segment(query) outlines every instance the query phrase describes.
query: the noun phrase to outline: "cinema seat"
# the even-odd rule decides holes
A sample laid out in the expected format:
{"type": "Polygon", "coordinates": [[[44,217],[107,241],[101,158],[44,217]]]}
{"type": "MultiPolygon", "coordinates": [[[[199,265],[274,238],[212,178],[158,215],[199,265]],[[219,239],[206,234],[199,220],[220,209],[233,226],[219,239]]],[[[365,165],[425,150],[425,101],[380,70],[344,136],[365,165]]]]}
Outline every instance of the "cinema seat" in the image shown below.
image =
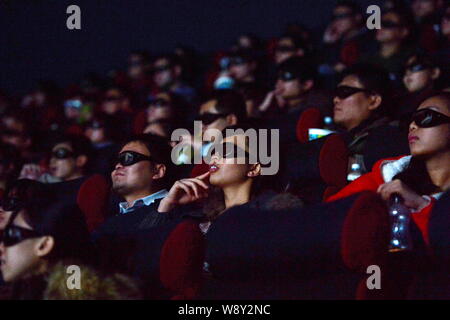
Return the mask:
{"type": "Polygon", "coordinates": [[[309,108],[302,113],[297,123],[296,131],[297,139],[300,143],[307,143],[309,140],[309,129],[314,128],[323,128],[324,123],[323,122],[323,117],[319,109],[315,108],[309,108]]]}
{"type": "Polygon", "coordinates": [[[146,110],[141,110],[143,111],[138,112],[135,117],[133,123],[133,133],[136,134],[142,134],[144,131],[146,127],[147,123],[147,119],[146,110]]]}
{"type": "Polygon", "coordinates": [[[110,193],[110,186],[105,178],[102,175],[96,174],[86,180],[81,186],[78,192],[77,199],[77,203],[85,217],[89,232],[93,231],[104,222],[107,214],[107,205],[110,193]]]}
{"type": "Polygon", "coordinates": [[[186,220],[177,225],[169,235],[162,247],[159,266],[160,278],[162,284],[171,294],[171,300],[188,300],[197,298],[199,296],[202,284],[203,265],[205,249],[205,239],[198,226],[199,222],[195,220],[186,220]]]}
{"type": "Polygon", "coordinates": [[[327,186],[324,192],[323,197],[324,200],[341,190],[347,183],[347,175],[349,156],[349,152],[345,142],[341,136],[336,134],[333,134],[328,137],[325,142],[320,151],[319,160],[319,168],[321,177],[327,186]]]}

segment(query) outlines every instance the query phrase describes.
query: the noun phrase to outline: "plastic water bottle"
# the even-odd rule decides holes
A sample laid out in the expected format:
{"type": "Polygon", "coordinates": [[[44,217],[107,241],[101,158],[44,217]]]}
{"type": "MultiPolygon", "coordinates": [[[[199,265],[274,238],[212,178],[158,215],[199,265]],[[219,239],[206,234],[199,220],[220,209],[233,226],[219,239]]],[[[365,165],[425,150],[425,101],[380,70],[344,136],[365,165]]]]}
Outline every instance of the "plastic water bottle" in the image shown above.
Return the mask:
{"type": "Polygon", "coordinates": [[[390,206],[389,211],[391,226],[391,235],[389,247],[389,252],[395,252],[411,250],[412,248],[412,243],[410,231],[410,223],[411,215],[410,211],[404,204],[404,199],[398,194],[392,194],[390,201],[390,206]]]}
{"type": "Polygon", "coordinates": [[[360,164],[356,162],[351,164],[350,171],[347,176],[347,180],[350,182],[355,180],[359,178],[362,174],[361,166],[360,164]]]}

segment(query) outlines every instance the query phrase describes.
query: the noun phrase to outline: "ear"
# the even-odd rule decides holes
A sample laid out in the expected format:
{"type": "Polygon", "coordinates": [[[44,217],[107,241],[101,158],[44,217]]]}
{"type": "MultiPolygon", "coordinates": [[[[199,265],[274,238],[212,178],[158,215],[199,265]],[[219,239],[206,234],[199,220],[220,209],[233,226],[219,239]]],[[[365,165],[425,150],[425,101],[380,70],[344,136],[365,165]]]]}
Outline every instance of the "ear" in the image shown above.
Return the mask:
{"type": "Polygon", "coordinates": [[[39,239],[36,245],[36,255],[39,257],[44,257],[50,254],[50,253],[53,249],[55,245],[54,237],[50,236],[44,236],[39,239]]]}
{"type": "Polygon", "coordinates": [[[369,110],[371,110],[372,111],[376,109],[381,105],[382,101],[382,97],[379,95],[371,95],[370,97],[370,101],[369,110]]]}
{"type": "Polygon", "coordinates": [[[154,175],[151,177],[155,180],[161,179],[165,176],[166,170],[166,166],[163,164],[156,164],[153,171],[154,175]]]}
{"type": "Polygon", "coordinates": [[[255,163],[257,164],[253,164],[251,169],[248,171],[247,176],[250,177],[256,177],[260,175],[261,173],[261,164],[259,163],[255,163]]]}
{"type": "Polygon", "coordinates": [[[314,84],[314,80],[307,80],[302,83],[302,85],[304,90],[307,91],[311,90],[313,88],[314,84]]]}
{"type": "Polygon", "coordinates": [[[235,125],[238,123],[238,120],[236,116],[237,115],[231,114],[226,117],[227,124],[230,126],[235,125]]]}
{"type": "Polygon", "coordinates": [[[81,155],[76,158],[76,166],[82,168],[80,167],[84,167],[86,164],[88,159],[87,156],[83,155],[81,155]]]}
{"type": "Polygon", "coordinates": [[[435,80],[439,78],[441,74],[441,72],[440,68],[434,68],[432,71],[432,79],[435,80]]]}

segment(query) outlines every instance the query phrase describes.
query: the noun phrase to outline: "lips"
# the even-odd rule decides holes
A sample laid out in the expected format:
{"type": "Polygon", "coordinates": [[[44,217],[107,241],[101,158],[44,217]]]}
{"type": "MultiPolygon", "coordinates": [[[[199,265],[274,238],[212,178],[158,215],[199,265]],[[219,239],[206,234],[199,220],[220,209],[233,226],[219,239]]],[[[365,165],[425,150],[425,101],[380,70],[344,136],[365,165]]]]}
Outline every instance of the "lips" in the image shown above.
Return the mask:
{"type": "Polygon", "coordinates": [[[412,143],[417,141],[420,139],[416,136],[409,136],[408,139],[409,143],[412,143]]]}
{"type": "Polygon", "coordinates": [[[219,169],[220,168],[215,165],[210,165],[209,171],[210,173],[214,173],[218,171],[219,169]]]}

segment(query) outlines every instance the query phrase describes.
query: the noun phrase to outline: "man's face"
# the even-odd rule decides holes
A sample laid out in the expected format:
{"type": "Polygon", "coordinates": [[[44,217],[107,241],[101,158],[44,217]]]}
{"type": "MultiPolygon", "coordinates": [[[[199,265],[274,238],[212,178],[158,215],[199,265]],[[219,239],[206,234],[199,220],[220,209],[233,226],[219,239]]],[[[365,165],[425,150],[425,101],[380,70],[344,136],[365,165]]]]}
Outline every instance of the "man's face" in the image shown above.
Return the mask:
{"type": "Polygon", "coordinates": [[[297,49],[292,39],[290,38],[283,38],[279,39],[275,53],[275,62],[276,64],[280,64],[290,58],[296,56],[297,52],[297,49]]]}
{"type": "Polygon", "coordinates": [[[135,80],[138,79],[142,78],[145,74],[145,67],[144,60],[140,55],[136,54],[132,54],[129,59],[129,63],[128,74],[130,78],[135,80]]]}
{"type": "Polygon", "coordinates": [[[75,154],[74,156],[72,147],[69,143],[63,142],[65,143],[60,143],[54,146],[52,150],[52,154],[50,162],[50,171],[53,176],[65,181],[69,180],[78,170],[75,154]]]}
{"type": "Polygon", "coordinates": [[[243,81],[247,78],[252,76],[255,69],[255,67],[253,63],[245,60],[241,58],[237,57],[232,63],[230,66],[229,70],[230,74],[235,80],[239,81],[243,81]]]}
{"type": "MultiPolygon", "coordinates": [[[[148,161],[141,161],[129,166],[124,166],[119,163],[116,165],[114,170],[111,175],[113,186],[113,190],[118,194],[124,197],[137,193],[142,193],[149,192],[153,181],[153,169],[152,162],[148,161]]],[[[123,147],[119,153],[119,154],[126,151],[131,151],[147,156],[152,156],[144,144],[137,142],[130,142],[123,147]]]]}
{"type": "Polygon", "coordinates": [[[334,19],[333,22],[332,22],[336,30],[341,36],[344,35],[353,29],[357,26],[355,16],[353,13],[351,8],[344,6],[337,6],[333,11],[333,15],[334,19]]]}
{"type": "Polygon", "coordinates": [[[122,106],[124,98],[122,94],[119,90],[113,89],[106,91],[105,97],[102,103],[102,110],[107,114],[112,115],[116,113],[122,109],[122,106]]]}
{"type": "MultiPolygon", "coordinates": [[[[205,131],[209,129],[216,129],[220,131],[224,129],[229,125],[227,121],[225,116],[218,118],[212,122],[210,123],[203,123],[203,131],[205,131]]],[[[219,114],[218,110],[216,108],[217,100],[210,100],[202,105],[200,108],[200,115],[211,114],[219,114]]]]}
{"type": "Polygon", "coordinates": [[[154,64],[154,72],[153,79],[156,85],[160,88],[166,88],[172,84],[175,80],[175,72],[167,59],[158,59],[154,64]]]}
{"type": "Polygon", "coordinates": [[[376,37],[377,41],[381,43],[388,43],[392,42],[401,41],[407,37],[407,30],[401,23],[400,17],[396,14],[391,12],[386,14],[382,16],[382,29],[377,30],[376,37]]]}
{"type": "Polygon", "coordinates": [[[428,16],[434,13],[437,8],[437,1],[435,0],[414,0],[412,3],[412,10],[415,17],[419,18],[423,18],[428,16]]]}
{"type": "Polygon", "coordinates": [[[97,128],[88,127],[85,131],[85,136],[94,144],[105,142],[106,139],[105,130],[104,128],[97,128]]]}
{"type": "Polygon", "coordinates": [[[300,97],[304,92],[303,87],[301,82],[298,78],[290,79],[284,79],[281,74],[280,76],[276,83],[276,91],[283,99],[288,100],[296,99],[300,97]]]}

